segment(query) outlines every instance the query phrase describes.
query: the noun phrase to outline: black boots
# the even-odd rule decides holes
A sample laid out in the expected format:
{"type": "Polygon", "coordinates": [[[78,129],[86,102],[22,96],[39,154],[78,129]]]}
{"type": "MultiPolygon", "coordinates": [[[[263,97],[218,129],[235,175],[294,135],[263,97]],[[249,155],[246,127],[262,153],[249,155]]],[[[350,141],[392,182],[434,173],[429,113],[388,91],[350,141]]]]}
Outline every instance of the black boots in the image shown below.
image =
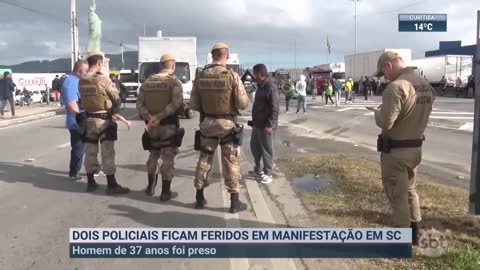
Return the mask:
{"type": "Polygon", "coordinates": [[[419,242],[419,233],[420,229],[419,222],[411,222],[411,224],[410,226],[412,230],[412,245],[414,246],[418,246],[419,242]]]}
{"type": "Polygon", "coordinates": [[[246,204],[240,201],[238,193],[231,193],[231,204],[229,212],[233,214],[239,212],[246,210],[248,208],[246,204]]]}
{"type": "Polygon", "coordinates": [[[177,195],[173,192],[171,190],[171,180],[169,181],[163,180],[162,183],[162,189],[160,197],[160,201],[164,201],[162,202],[168,201],[177,195]]]}
{"type": "Polygon", "coordinates": [[[94,192],[96,190],[97,186],[96,182],[94,178],[94,174],[92,172],[91,174],[87,174],[87,187],[86,192],[94,192]]]}
{"type": "Polygon", "coordinates": [[[207,202],[204,197],[204,192],[203,194],[204,189],[200,189],[196,191],[196,198],[195,209],[203,209],[207,202]]]}
{"type": "Polygon", "coordinates": [[[148,185],[145,191],[146,194],[150,196],[153,196],[155,192],[155,189],[157,185],[158,179],[158,174],[154,175],[152,174],[148,174],[148,185]]]}
{"type": "Polygon", "coordinates": [[[117,182],[114,174],[110,175],[108,175],[106,176],[107,180],[107,186],[106,193],[109,195],[121,194],[125,194],[129,192],[130,191],[129,188],[125,188],[119,185],[117,182]]]}

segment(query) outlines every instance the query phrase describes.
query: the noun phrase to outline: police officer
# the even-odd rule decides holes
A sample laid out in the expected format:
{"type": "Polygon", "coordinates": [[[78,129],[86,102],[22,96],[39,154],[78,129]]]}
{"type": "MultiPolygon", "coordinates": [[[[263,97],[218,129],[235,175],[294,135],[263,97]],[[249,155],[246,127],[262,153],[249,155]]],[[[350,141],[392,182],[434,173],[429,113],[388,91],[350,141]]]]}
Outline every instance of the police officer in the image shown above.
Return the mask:
{"type": "Polygon", "coordinates": [[[162,164],[160,170],[162,178],[162,189],[160,199],[162,201],[167,201],[171,199],[172,193],[170,188],[172,180],[175,174],[174,164],[174,160],[183,137],[184,131],[179,128],[179,122],[177,114],[183,102],[183,90],[181,82],[174,76],[175,68],[175,56],[172,54],[166,54],[162,56],[160,61],[161,69],[160,73],[150,76],[141,86],[137,99],[137,109],[140,115],[146,122],[147,128],[142,139],[144,145],[144,149],[150,151],[150,155],[146,163],[148,175],[148,185],[145,191],[150,196],[154,195],[158,177],[157,171],[158,163],[158,159],[162,157],[162,164]]]}
{"type": "Polygon", "coordinates": [[[86,118],[84,138],[86,143],[85,156],[85,167],[88,179],[87,192],[93,192],[97,187],[94,177],[94,173],[97,167],[97,158],[100,142],[101,152],[102,166],[107,178],[108,183],[106,191],[108,195],[129,193],[129,189],[121,186],[117,183],[115,176],[116,169],[115,164],[115,156],[114,141],[117,140],[117,126],[115,122],[112,118],[112,114],[119,112],[121,102],[116,89],[111,84],[109,77],[101,73],[104,58],[102,52],[90,52],[87,56],[87,60],[89,67],[87,74],[79,81],[80,106],[86,111],[86,118]]]}
{"type": "Polygon", "coordinates": [[[401,57],[395,52],[387,51],[381,55],[378,61],[375,77],[384,76],[390,83],[386,87],[383,93],[382,104],[379,108],[367,107],[374,112],[377,126],[382,129],[378,142],[378,147],[381,152],[381,170],[383,186],[391,206],[393,222],[396,227],[412,227],[413,244],[418,246],[419,223],[421,219],[419,200],[416,190],[415,176],[417,167],[421,162],[424,134],[432,109],[435,96],[434,90],[428,82],[406,66],[401,57]]]}
{"type": "Polygon", "coordinates": [[[195,208],[202,209],[206,203],[204,196],[204,189],[208,184],[208,174],[211,169],[214,153],[219,143],[221,148],[222,165],[226,188],[231,195],[230,213],[234,213],[248,209],[247,205],[239,200],[239,195],[241,174],[239,161],[242,127],[237,124],[237,115],[248,106],[249,100],[245,89],[238,74],[225,67],[229,56],[229,47],[223,43],[218,43],[211,49],[213,63],[206,66],[195,80],[191,95],[190,104],[192,109],[201,112],[200,129],[195,135],[195,149],[201,151],[196,170],[194,185],[196,189],[196,201],[195,208]]]}

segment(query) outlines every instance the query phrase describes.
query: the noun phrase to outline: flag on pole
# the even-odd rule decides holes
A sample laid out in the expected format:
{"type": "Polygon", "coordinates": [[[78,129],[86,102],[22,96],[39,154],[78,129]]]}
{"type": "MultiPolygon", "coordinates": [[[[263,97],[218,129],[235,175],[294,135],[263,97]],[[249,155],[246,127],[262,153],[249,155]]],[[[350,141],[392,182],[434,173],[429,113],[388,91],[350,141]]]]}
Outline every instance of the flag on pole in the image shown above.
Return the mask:
{"type": "Polygon", "coordinates": [[[328,54],[331,54],[331,45],[327,34],[326,46],[327,45],[328,50],[328,54]]]}

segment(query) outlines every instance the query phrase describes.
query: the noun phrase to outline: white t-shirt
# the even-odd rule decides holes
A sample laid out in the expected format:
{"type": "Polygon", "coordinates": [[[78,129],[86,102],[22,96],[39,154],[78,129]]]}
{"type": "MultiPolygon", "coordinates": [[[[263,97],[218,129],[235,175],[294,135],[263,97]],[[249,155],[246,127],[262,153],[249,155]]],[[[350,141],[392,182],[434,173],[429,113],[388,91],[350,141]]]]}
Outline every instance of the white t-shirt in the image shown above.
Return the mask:
{"type": "Polygon", "coordinates": [[[301,96],[305,96],[307,95],[306,90],[307,85],[305,81],[298,81],[296,85],[296,92],[301,96]]]}

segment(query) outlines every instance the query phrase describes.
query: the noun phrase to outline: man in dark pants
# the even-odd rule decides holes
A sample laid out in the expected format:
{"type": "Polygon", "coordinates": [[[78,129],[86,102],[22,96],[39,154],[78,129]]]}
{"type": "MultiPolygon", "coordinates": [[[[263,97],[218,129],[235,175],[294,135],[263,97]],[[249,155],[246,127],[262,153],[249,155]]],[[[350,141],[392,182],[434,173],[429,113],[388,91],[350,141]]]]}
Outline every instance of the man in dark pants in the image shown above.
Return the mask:
{"type": "MultiPolygon", "coordinates": [[[[70,179],[74,181],[82,180],[79,174],[81,170],[84,156],[85,146],[81,139],[82,135],[78,130],[78,126],[76,122],[75,115],[82,111],[78,106],[79,98],[79,80],[88,71],[88,63],[84,60],[80,60],[75,63],[73,71],[65,80],[61,89],[61,96],[66,107],[66,126],[69,131],[70,135],[71,152],[70,156],[69,175],[70,179]]],[[[101,174],[99,168],[98,171],[97,175],[101,174]]],[[[100,165],[97,166],[100,168],[100,165]]]]}
{"type": "Polygon", "coordinates": [[[278,89],[268,76],[268,72],[266,66],[263,64],[258,64],[253,67],[254,74],[258,87],[253,105],[252,114],[252,132],[250,144],[251,149],[255,162],[255,166],[253,171],[249,172],[250,175],[261,178],[261,183],[268,184],[273,181],[272,175],[273,167],[273,135],[278,123],[279,108],[278,89]],[[260,160],[263,160],[263,170],[261,170],[260,160]]]}
{"type": "Polygon", "coordinates": [[[15,111],[14,94],[16,85],[13,83],[11,75],[7,70],[5,73],[4,71],[4,77],[0,81],[0,113],[2,118],[4,117],[4,113],[7,102],[10,106],[10,107],[12,118],[15,117],[15,111]]]}

